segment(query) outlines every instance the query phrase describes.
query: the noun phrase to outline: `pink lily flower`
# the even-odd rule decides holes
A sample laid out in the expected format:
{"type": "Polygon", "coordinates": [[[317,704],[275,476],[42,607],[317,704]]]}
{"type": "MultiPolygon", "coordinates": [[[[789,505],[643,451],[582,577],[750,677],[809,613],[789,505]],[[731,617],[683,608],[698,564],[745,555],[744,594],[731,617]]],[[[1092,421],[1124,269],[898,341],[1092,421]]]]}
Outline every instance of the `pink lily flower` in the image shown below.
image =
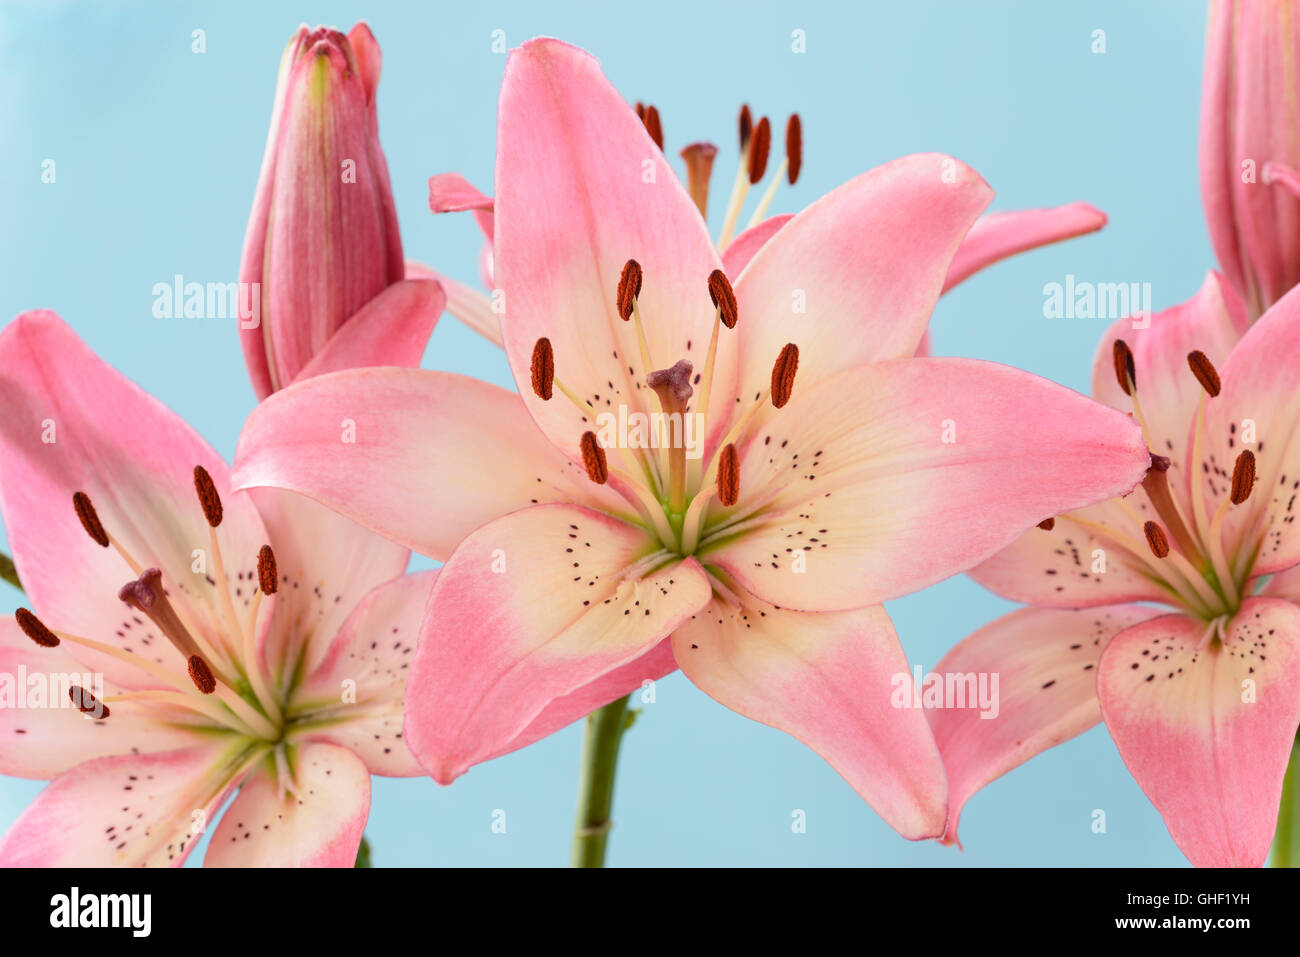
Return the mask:
{"type": "Polygon", "coordinates": [[[0,774],[53,779],[0,840],[0,866],[181,865],[230,793],[242,787],[212,834],[205,862],[209,866],[353,866],[370,807],[370,774],[406,776],[421,774],[401,735],[401,700],[424,601],[436,573],[403,575],[409,553],[303,498],[272,490],[233,494],[226,464],[186,423],[100,360],[53,312],[29,312],[0,332],[0,408],[0,507],[31,608],[0,618],[0,672],[43,679],[54,690],[38,703],[0,708],[0,774]]]}
{"type": "Polygon", "coordinates": [[[726,707],[795,735],[823,755],[900,834],[915,839],[941,834],[947,817],[944,772],[924,715],[891,706],[891,677],[908,672],[907,660],[881,602],[936,582],[987,557],[1044,516],[1128,490],[1150,464],[1139,430],[1127,417],[1028,373],[973,359],[912,358],[962,239],[992,194],[968,166],[939,155],[908,156],[855,178],[793,218],[764,243],[732,283],[694,203],[645,129],[587,54],[553,39],[537,39],[512,52],[501,91],[495,203],[495,281],[506,299],[500,331],[522,398],[474,379],[426,370],[358,369],[301,382],[265,401],[247,422],[236,459],[235,485],[294,489],[444,563],[430,597],[406,703],[405,738],[430,775],[445,785],[476,763],[525,745],[677,668],[726,707]],[[678,415],[699,441],[625,442],[601,415],[678,415]],[[356,443],[340,447],[336,431],[343,415],[356,421],[356,443]]]}
{"type": "Polygon", "coordinates": [[[300,27],[282,56],[266,150],[245,240],[239,278],[256,304],[254,315],[240,318],[240,335],[250,376],[259,400],[299,378],[316,374],[318,361],[341,364],[338,356],[321,360],[323,353],[346,353],[349,365],[417,365],[445,302],[441,289],[424,278],[406,279],[401,240],[385,159],[379,142],[375,99],[381,67],[380,48],[365,23],[358,23],[346,36],[332,29],[300,27]]]}
{"type": "Polygon", "coordinates": [[[1200,139],[1202,198],[1212,244],[1226,280],[1243,300],[1253,321],[1300,280],[1300,120],[1297,116],[1297,61],[1300,56],[1300,26],[1290,5],[1272,0],[1215,0],[1210,9],[1203,88],[1200,139]]]}
{"type": "Polygon", "coordinates": [[[947,837],[955,841],[962,806],[976,790],[1032,757],[1104,720],[1126,765],[1162,816],[1177,846],[1198,866],[1259,866],[1267,856],[1277,820],[1282,784],[1300,716],[1300,555],[1300,452],[1293,359],[1300,355],[1300,297],[1292,290],[1251,327],[1230,286],[1211,273],[1195,298],[1152,317],[1149,328],[1135,329],[1124,319],[1110,328],[1094,361],[1094,395],[1141,420],[1155,463],[1139,490],[1103,504],[1058,515],[970,573],[999,595],[1031,604],[982,628],[953,649],[935,668],[940,673],[1000,672],[1001,710],[995,721],[961,709],[929,713],[949,775],[951,808],[947,837]]]}

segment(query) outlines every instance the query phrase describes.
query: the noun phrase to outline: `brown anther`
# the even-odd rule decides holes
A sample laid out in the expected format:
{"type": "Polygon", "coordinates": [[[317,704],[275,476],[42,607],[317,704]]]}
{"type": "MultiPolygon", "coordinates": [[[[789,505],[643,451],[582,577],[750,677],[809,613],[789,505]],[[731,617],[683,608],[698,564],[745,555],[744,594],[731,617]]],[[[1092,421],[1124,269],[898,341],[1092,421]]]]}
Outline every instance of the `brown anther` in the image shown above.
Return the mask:
{"type": "Polygon", "coordinates": [[[1159,524],[1153,521],[1146,521],[1144,525],[1144,532],[1150,549],[1157,558],[1164,558],[1170,553],[1169,543],[1164,531],[1159,524]]]}
{"type": "Polygon", "coordinates": [[[767,117],[763,117],[753,131],[752,140],[748,161],[748,178],[751,185],[756,184],[761,180],[766,170],[770,145],[771,134],[769,121],[767,117]]]}
{"type": "Polygon", "coordinates": [[[733,287],[723,271],[715,268],[708,277],[708,287],[710,296],[714,306],[719,310],[722,323],[730,330],[736,326],[738,319],[738,309],[733,287]]]}
{"type": "Polygon", "coordinates": [[[799,354],[798,348],[794,343],[789,343],[784,346],[773,367],[771,381],[771,400],[774,407],[782,408],[790,399],[797,370],[799,354]]]}
{"type": "Polygon", "coordinates": [[[205,695],[209,695],[215,692],[217,685],[216,679],[205,660],[195,653],[188,658],[188,672],[191,679],[200,692],[205,695]]]}
{"type": "Polygon", "coordinates": [[[619,315],[624,321],[628,321],[632,315],[635,298],[640,294],[643,277],[641,265],[634,259],[629,259],[625,264],[621,273],[617,289],[617,307],[619,315]]]}
{"type": "Polygon", "coordinates": [[[801,120],[797,113],[790,116],[787,124],[786,135],[786,147],[788,183],[795,185],[801,170],[802,158],[802,145],[801,120]]]}
{"type": "Polygon", "coordinates": [[[71,685],[68,690],[70,700],[75,708],[82,713],[92,715],[99,719],[107,719],[111,713],[109,708],[100,701],[89,691],[78,685],[71,685]]]}
{"type": "Polygon", "coordinates": [[[532,356],[530,369],[533,390],[536,395],[544,400],[550,400],[553,394],[554,370],[554,359],[552,346],[549,338],[541,337],[535,344],[532,356]]]}
{"type": "Polygon", "coordinates": [[[195,488],[206,519],[211,527],[215,528],[220,526],[223,518],[223,506],[215,485],[210,475],[202,465],[196,465],[193,472],[195,488]]]}
{"type": "Polygon", "coordinates": [[[258,556],[257,570],[259,585],[262,593],[269,596],[275,594],[278,588],[278,577],[277,564],[272,548],[268,545],[263,545],[259,551],[258,556]]]}
{"type": "Polygon", "coordinates": [[[84,492],[79,491],[74,493],[73,498],[74,509],[84,529],[93,540],[102,547],[109,547],[110,540],[104,528],[90,499],[84,492]]]}
{"type": "Polygon", "coordinates": [[[583,432],[580,443],[583,463],[589,477],[593,482],[603,485],[608,481],[608,467],[605,452],[592,431],[583,432]]]}
{"type": "Polygon", "coordinates": [[[1120,387],[1126,395],[1132,395],[1132,391],[1136,385],[1135,363],[1132,351],[1123,339],[1116,339],[1113,345],[1113,361],[1116,377],[1120,387]]]}
{"type": "Polygon", "coordinates": [[[1045,531],[1053,531],[1055,524],[1055,517],[1050,517],[1038,523],[1037,527],[1045,531]]]}
{"type": "Polygon", "coordinates": [[[679,152],[686,166],[688,191],[702,216],[707,216],[707,202],[713,164],[718,149],[714,144],[705,142],[696,142],[685,147],[679,152]]]}
{"type": "Polygon", "coordinates": [[[748,104],[742,104],[738,120],[740,150],[743,154],[750,141],[753,127],[752,115],[748,104]]]}
{"type": "Polygon", "coordinates": [[[1217,397],[1221,390],[1221,381],[1216,369],[1205,353],[1199,350],[1194,350],[1188,354],[1187,360],[1192,372],[1206,392],[1211,397],[1217,397]]]}
{"type": "Polygon", "coordinates": [[[720,456],[717,475],[717,491],[719,500],[722,505],[728,507],[735,505],[738,499],[739,489],[739,465],[738,454],[734,443],[730,443],[723,448],[720,456]]]}
{"type": "Polygon", "coordinates": [[[1231,491],[1231,502],[1237,506],[1243,503],[1250,497],[1256,478],[1256,460],[1253,452],[1249,450],[1243,450],[1238,456],[1233,468],[1231,491]]]}
{"type": "Polygon", "coordinates": [[[21,607],[14,612],[17,624],[27,637],[40,647],[49,648],[57,647],[60,643],[60,639],[51,631],[28,609],[21,607]]]}
{"type": "Polygon", "coordinates": [[[644,104],[640,101],[636,101],[634,108],[639,120],[640,119],[644,123],[645,109],[644,104]]]}
{"type": "Polygon", "coordinates": [[[643,124],[651,138],[659,148],[663,150],[664,140],[659,112],[655,106],[650,105],[645,108],[643,119],[643,124]]]}

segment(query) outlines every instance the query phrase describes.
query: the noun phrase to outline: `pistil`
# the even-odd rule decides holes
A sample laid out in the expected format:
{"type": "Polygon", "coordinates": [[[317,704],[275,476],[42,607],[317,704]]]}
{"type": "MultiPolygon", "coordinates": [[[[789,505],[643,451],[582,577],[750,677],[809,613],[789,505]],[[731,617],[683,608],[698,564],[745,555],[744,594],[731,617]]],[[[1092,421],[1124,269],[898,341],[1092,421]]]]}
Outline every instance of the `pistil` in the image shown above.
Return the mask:
{"type": "Polygon", "coordinates": [[[681,515],[686,507],[686,490],[687,468],[685,432],[689,401],[695,391],[690,383],[694,365],[684,358],[669,368],[652,372],[647,376],[646,383],[657,395],[666,417],[665,427],[670,436],[668,455],[668,506],[671,512],[681,515]]]}

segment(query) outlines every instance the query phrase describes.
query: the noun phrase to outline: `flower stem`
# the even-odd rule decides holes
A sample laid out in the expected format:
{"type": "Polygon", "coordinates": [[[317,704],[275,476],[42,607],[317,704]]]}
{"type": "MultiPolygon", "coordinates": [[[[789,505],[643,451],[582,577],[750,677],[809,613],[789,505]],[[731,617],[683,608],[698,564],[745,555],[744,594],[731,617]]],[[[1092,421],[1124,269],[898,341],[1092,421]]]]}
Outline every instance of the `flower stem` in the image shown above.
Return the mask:
{"type": "Polygon", "coordinates": [[[1272,867],[1300,867],[1300,737],[1293,744],[1290,762],[1284,780],[1281,802],[1273,846],[1272,867]]]}
{"type": "Polygon", "coordinates": [[[361,842],[359,846],[355,863],[355,868],[369,868],[372,866],[371,861],[371,848],[367,838],[363,835],[361,842]]]}
{"type": "Polygon", "coordinates": [[[18,590],[22,591],[23,589],[12,560],[7,554],[0,552],[0,579],[8,583],[18,590]]]}
{"type": "Polygon", "coordinates": [[[628,710],[629,696],[625,696],[591,713],[586,720],[579,802],[573,841],[572,867],[603,868],[609,832],[612,826],[611,815],[617,759],[623,734],[631,725],[636,713],[628,710]]]}

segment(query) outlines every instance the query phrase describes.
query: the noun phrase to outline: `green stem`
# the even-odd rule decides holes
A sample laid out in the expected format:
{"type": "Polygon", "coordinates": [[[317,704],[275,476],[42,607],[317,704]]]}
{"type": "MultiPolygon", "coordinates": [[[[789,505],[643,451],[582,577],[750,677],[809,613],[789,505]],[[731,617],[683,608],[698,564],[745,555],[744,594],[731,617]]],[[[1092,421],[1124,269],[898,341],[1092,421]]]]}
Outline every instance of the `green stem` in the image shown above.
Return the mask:
{"type": "Polygon", "coordinates": [[[12,560],[7,554],[0,552],[0,578],[11,585],[22,592],[23,589],[12,560]]]}
{"type": "Polygon", "coordinates": [[[1300,779],[1300,738],[1293,745],[1290,762],[1284,780],[1280,809],[1275,835],[1271,865],[1275,867],[1300,867],[1300,779]]]}
{"type": "Polygon", "coordinates": [[[572,863],[574,867],[603,868],[609,832],[612,826],[611,816],[617,759],[623,734],[631,725],[636,713],[628,710],[629,696],[624,696],[589,715],[586,720],[579,802],[573,841],[572,863]]]}
{"type": "Polygon", "coordinates": [[[371,848],[367,838],[363,835],[358,851],[355,863],[355,868],[369,868],[372,866],[371,861],[371,848]]]}

